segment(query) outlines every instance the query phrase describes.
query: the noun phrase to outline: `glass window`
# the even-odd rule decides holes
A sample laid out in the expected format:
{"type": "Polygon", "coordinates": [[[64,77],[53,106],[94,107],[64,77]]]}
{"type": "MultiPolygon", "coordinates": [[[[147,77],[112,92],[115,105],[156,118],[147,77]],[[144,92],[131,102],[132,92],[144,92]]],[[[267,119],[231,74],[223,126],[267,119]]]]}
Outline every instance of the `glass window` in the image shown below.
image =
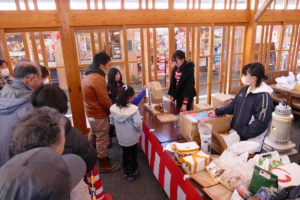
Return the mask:
{"type": "Polygon", "coordinates": [[[1,0],[0,3],[0,10],[16,10],[16,7],[15,0],[1,0]]]}
{"type": "Polygon", "coordinates": [[[206,103],[207,101],[207,85],[200,85],[199,88],[199,102],[202,103],[206,103]]]}
{"type": "Polygon", "coordinates": [[[284,9],[284,0],[276,0],[275,9],[284,9]]]}
{"type": "Polygon", "coordinates": [[[220,93],[219,92],[220,85],[218,84],[212,84],[212,94],[220,93]]]}
{"type": "Polygon", "coordinates": [[[168,63],[169,55],[169,32],[168,28],[156,28],[156,34],[157,62],[157,73],[158,81],[161,82],[162,86],[164,87],[168,87],[169,85],[169,67],[168,63]]]}
{"type": "Polygon", "coordinates": [[[29,11],[30,10],[34,10],[34,5],[33,0],[28,0],[29,11]]]}
{"type": "Polygon", "coordinates": [[[236,9],[242,9],[243,10],[247,8],[247,0],[237,0],[236,9]]]}
{"type": "Polygon", "coordinates": [[[207,74],[209,62],[209,57],[203,57],[205,58],[200,58],[200,68],[199,70],[200,76],[199,75],[200,83],[207,83],[207,74]]]}
{"type": "Polygon", "coordinates": [[[55,0],[38,0],[37,5],[38,5],[38,9],[41,10],[55,10],[56,8],[55,0]]]}
{"type": "Polygon", "coordinates": [[[232,81],[231,84],[231,89],[236,88],[241,86],[240,81],[232,81]]]}
{"type": "Polygon", "coordinates": [[[296,9],[296,1],[294,0],[288,0],[288,5],[287,9],[296,9]]]}
{"type": "Polygon", "coordinates": [[[88,31],[78,31],[75,33],[76,39],[77,49],[79,57],[79,64],[88,64],[92,62],[92,50],[91,43],[90,32],[88,31]]]}
{"type": "Polygon", "coordinates": [[[238,55],[233,55],[233,59],[232,74],[232,79],[239,79],[240,77],[240,70],[242,66],[242,59],[243,55],[237,54],[238,55]]]}
{"type": "Polygon", "coordinates": [[[210,27],[201,26],[200,29],[200,56],[206,56],[210,54],[210,27]]]}
{"type": "Polygon", "coordinates": [[[124,5],[125,9],[138,9],[139,7],[139,0],[124,0],[124,5]]]}
{"type": "Polygon", "coordinates": [[[4,59],[2,53],[2,49],[1,40],[0,42],[0,59],[4,59]]]}
{"type": "Polygon", "coordinates": [[[282,26],[280,25],[275,25],[274,27],[273,25],[272,39],[271,50],[277,50],[279,49],[280,33],[282,29],[282,26]]]}
{"type": "Polygon", "coordinates": [[[281,70],[287,70],[287,65],[288,55],[288,51],[283,51],[281,57],[280,71],[281,70]]]}
{"type": "Polygon", "coordinates": [[[122,60],[122,56],[121,39],[121,31],[119,30],[109,30],[108,35],[109,33],[109,40],[110,50],[110,54],[112,58],[112,61],[120,61],[122,60]]]}
{"type": "Polygon", "coordinates": [[[221,56],[214,56],[213,59],[212,73],[213,75],[213,82],[215,82],[220,81],[220,77],[221,65],[221,56]]]}
{"type": "Polygon", "coordinates": [[[71,9],[81,10],[83,9],[87,9],[87,4],[86,0],[70,0],[70,5],[71,9]]]}
{"type": "Polygon", "coordinates": [[[181,50],[185,52],[186,52],[186,36],[187,28],[185,27],[178,27],[180,28],[175,28],[175,49],[177,50],[181,50]]]}
{"type": "Polygon", "coordinates": [[[288,50],[290,49],[290,45],[292,34],[293,25],[288,25],[286,26],[285,27],[284,33],[283,44],[282,49],[284,50],[288,50]]]}
{"type": "Polygon", "coordinates": [[[223,27],[219,26],[221,27],[214,27],[214,41],[213,54],[221,54],[222,52],[222,35],[223,27]]]}
{"type": "Polygon", "coordinates": [[[296,72],[300,72],[300,52],[299,50],[298,54],[296,68],[296,72]]]}
{"type": "Polygon", "coordinates": [[[174,8],[177,9],[187,9],[187,4],[186,0],[174,0],[174,8]]]}
{"type": "Polygon", "coordinates": [[[212,4],[211,0],[201,0],[200,8],[203,9],[211,9],[212,8],[212,4]]]}
{"type": "Polygon", "coordinates": [[[255,44],[254,50],[257,51],[259,51],[261,43],[262,26],[260,25],[258,25],[256,29],[256,33],[255,44]]]}
{"type": "Polygon", "coordinates": [[[155,9],[168,9],[168,0],[155,0],[155,9]]]}
{"type": "Polygon", "coordinates": [[[134,88],[135,91],[141,91],[143,87],[142,82],[142,66],[140,62],[136,63],[130,63],[128,64],[129,68],[130,81],[130,85],[134,88]]]}
{"type": "Polygon", "coordinates": [[[19,33],[11,33],[9,34],[5,34],[6,39],[10,57],[10,61],[13,67],[19,60],[26,58],[23,41],[22,39],[22,35],[19,33]]]}
{"type": "Polygon", "coordinates": [[[234,52],[236,53],[243,52],[244,36],[245,27],[243,26],[236,26],[235,29],[234,45],[234,52]]]}
{"type": "Polygon", "coordinates": [[[215,9],[224,9],[224,0],[215,0],[215,9]]]}
{"type": "Polygon", "coordinates": [[[140,29],[127,29],[127,42],[128,60],[131,61],[136,61],[141,60],[141,48],[140,33],[140,29]]]}
{"type": "Polygon", "coordinates": [[[278,52],[272,51],[274,52],[270,52],[269,57],[270,55],[269,60],[269,71],[275,71],[276,64],[276,60],[278,56],[278,52]]]}
{"type": "Polygon", "coordinates": [[[121,9],[121,1],[119,0],[105,0],[105,8],[108,9],[121,9]]]}
{"type": "Polygon", "coordinates": [[[53,67],[64,66],[64,62],[63,57],[61,44],[60,33],[61,32],[55,31],[51,32],[43,32],[44,40],[46,51],[48,61],[48,65],[49,67],[53,67]]]}

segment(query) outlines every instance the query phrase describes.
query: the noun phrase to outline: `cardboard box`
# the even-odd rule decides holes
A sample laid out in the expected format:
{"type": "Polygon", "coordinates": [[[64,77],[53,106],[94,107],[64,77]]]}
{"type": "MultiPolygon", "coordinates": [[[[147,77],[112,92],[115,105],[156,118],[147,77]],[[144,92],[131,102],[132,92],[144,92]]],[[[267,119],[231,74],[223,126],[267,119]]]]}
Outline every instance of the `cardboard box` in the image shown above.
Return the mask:
{"type": "Polygon", "coordinates": [[[205,166],[209,164],[210,158],[210,156],[202,151],[200,151],[196,153],[189,156],[183,157],[181,162],[183,170],[189,175],[196,173],[205,169],[205,166]]]}
{"type": "Polygon", "coordinates": [[[200,146],[195,142],[188,142],[184,143],[176,143],[175,146],[175,156],[178,161],[181,161],[182,158],[198,152],[199,150],[200,152],[200,146]]]}
{"type": "MultiPolygon", "coordinates": [[[[201,110],[192,110],[194,111],[189,111],[180,113],[179,120],[179,126],[181,135],[188,141],[195,141],[199,143],[200,143],[200,135],[198,129],[198,121],[194,120],[193,121],[185,115],[193,113],[204,112],[201,110]]],[[[231,115],[225,115],[223,116],[205,121],[205,123],[207,123],[211,124],[213,128],[212,131],[215,132],[224,132],[230,130],[231,123],[232,117],[231,115]]]]}
{"type": "Polygon", "coordinates": [[[194,103],[194,110],[202,110],[203,111],[214,110],[214,107],[212,105],[205,103],[200,103],[198,104],[194,103]]]}
{"type": "Polygon", "coordinates": [[[215,94],[212,98],[212,106],[216,108],[220,108],[225,106],[231,103],[233,99],[236,96],[228,94],[216,93],[218,94],[215,94]]]}
{"type": "Polygon", "coordinates": [[[278,184],[279,190],[281,190],[286,187],[292,186],[296,186],[300,185],[300,167],[298,164],[294,163],[289,163],[291,164],[284,165],[270,170],[268,171],[277,176],[278,176],[278,184]]]}
{"type": "Polygon", "coordinates": [[[162,103],[163,97],[163,92],[162,87],[160,83],[161,82],[155,81],[154,82],[150,82],[148,85],[148,91],[151,92],[152,96],[151,94],[151,103],[154,104],[158,104],[162,103]]]}

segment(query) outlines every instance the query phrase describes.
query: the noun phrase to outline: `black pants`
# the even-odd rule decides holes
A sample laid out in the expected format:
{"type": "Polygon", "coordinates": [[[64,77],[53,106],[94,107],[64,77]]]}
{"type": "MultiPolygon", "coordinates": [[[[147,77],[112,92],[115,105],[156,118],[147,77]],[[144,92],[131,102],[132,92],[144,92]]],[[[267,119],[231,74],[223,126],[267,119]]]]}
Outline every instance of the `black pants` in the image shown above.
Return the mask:
{"type": "Polygon", "coordinates": [[[115,126],[111,124],[110,123],[109,134],[109,138],[113,138],[115,135],[114,134],[115,126]]]}
{"type": "MultiPolygon", "coordinates": [[[[183,104],[183,99],[180,99],[176,100],[177,113],[178,112],[179,113],[183,104]]],[[[188,111],[192,110],[193,106],[193,98],[192,98],[188,101],[187,106],[187,111],[188,111]]]]}
{"type": "Polygon", "coordinates": [[[137,144],[134,145],[129,147],[126,147],[122,146],[123,152],[123,161],[122,165],[124,169],[133,170],[134,170],[138,169],[137,156],[137,144]]]}

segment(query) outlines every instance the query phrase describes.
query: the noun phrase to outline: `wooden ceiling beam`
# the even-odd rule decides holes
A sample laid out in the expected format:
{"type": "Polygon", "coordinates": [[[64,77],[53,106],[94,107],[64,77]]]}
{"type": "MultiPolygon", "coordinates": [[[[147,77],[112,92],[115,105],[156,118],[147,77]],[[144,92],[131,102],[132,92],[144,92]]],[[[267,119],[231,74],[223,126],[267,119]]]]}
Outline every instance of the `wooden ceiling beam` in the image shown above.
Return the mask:
{"type": "Polygon", "coordinates": [[[254,21],[257,22],[261,17],[267,9],[268,7],[269,9],[269,7],[273,1],[274,0],[265,0],[263,5],[262,6],[256,13],[254,17],[254,21]]]}

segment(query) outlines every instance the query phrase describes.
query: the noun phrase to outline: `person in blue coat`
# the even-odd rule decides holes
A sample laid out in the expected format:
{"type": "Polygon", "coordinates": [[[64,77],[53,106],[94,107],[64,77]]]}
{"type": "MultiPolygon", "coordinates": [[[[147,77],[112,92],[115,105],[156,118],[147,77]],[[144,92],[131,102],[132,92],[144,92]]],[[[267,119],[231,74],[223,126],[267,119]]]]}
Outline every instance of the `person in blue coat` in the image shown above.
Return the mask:
{"type": "Polygon", "coordinates": [[[244,86],[240,90],[234,98],[232,103],[224,107],[208,112],[212,116],[220,116],[226,114],[232,114],[233,116],[231,127],[237,133],[241,140],[250,140],[255,141],[259,143],[261,148],[271,119],[273,108],[273,102],[271,97],[271,93],[273,92],[272,88],[262,81],[268,78],[265,74],[265,70],[264,66],[260,63],[251,63],[243,67],[242,72],[242,82],[244,86]]]}

